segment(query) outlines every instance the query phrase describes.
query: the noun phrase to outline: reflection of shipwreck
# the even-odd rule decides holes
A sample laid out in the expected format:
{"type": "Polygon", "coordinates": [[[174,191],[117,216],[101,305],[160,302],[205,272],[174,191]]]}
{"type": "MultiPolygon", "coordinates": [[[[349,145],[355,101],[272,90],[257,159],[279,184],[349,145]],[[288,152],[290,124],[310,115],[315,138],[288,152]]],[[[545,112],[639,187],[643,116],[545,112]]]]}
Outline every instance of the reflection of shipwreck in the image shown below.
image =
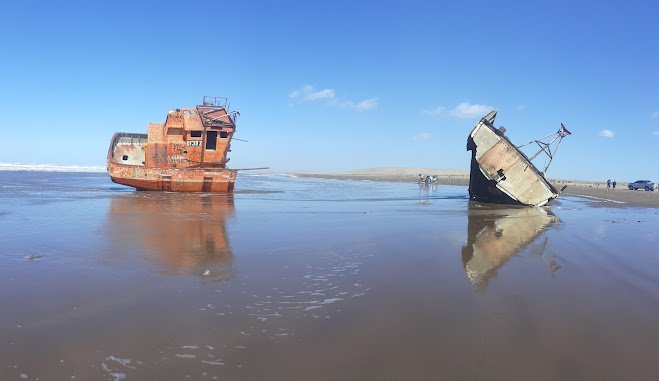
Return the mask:
{"type": "MultiPolygon", "coordinates": [[[[462,250],[462,260],[466,275],[473,284],[479,287],[486,287],[490,278],[494,276],[499,268],[511,257],[535,241],[538,236],[552,224],[558,222],[558,218],[545,208],[506,207],[470,202],[468,216],[468,230],[467,243],[462,250]]],[[[550,266],[553,271],[557,266],[552,262],[550,266]]]]}
{"type": "Polygon", "coordinates": [[[115,133],[112,139],[107,158],[107,169],[113,182],[133,187],[139,190],[151,190],[193,192],[211,192],[232,193],[236,179],[237,171],[226,168],[227,156],[235,129],[237,112],[229,112],[226,98],[204,97],[202,104],[193,108],[170,110],[164,123],[151,123],[148,127],[148,134],[128,133],[115,133]]]}
{"type": "Polygon", "coordinates": [[[225,220],[234,214],[234,198],[221,195],[181,194],[169,193],[136,193],[112,199],[109,216],[110,226],[115,237],[116,253],[122,255],[140,252],[151,262],[156,263],[168,273],[185,273],[208,276],[212,279],[219,280],[230,278],[232,259],[232,254],[226,231],[225,220]]]}
{"type": "Polygon", "coordinates": [[[466,149],[472,151],[469,187],[469,192],[471,200],[507,204],[517,204],[533,206],[543,206],[560,194],[545,178],[545,173],[554,156],[556,150],[562,139],[571,133],[562,124],[559,131],[542,139],[532,141],[540,147],[539,151],[534,155],[530,159],[504,135],[506,129],[493,127],[497,112],[493,111],[480,120],[469,136],[466,149]],[[542,173],[530,162],[541,153],[549,155],[549,162],[542,173]],[[547,142],[543,141],[548,138],[553,139],[547,142]],[[556,143],[553,152],[551,146],[556,143]]]}

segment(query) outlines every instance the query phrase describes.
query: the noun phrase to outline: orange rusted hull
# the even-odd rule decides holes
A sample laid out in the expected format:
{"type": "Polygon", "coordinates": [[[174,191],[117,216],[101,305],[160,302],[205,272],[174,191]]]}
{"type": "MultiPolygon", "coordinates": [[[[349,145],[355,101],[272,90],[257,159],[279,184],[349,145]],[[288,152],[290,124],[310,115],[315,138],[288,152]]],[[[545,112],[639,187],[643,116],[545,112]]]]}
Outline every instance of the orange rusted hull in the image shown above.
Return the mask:
{"type": "Polygon", "coordinates": [[[233,193],[237,171],[226,168],[231,139],[236,129],[237,111],[228,111],[228,101],[224,98],[204,97],[203,103],[193,108],[169,110],[165,123],[149,123],[147,133],[115,133],[111,141],[107,157],[107,170],[113,182],[143,190],[161,191],[233,193]]]}
{"type": "Polygon", "coordinates": [[[177,169],[171,168],[149,168],[145,167],[111,164],[108,169],[112,182],[132,187],[138,190],[183,192],[200,192],[233,193],[236,179],[237,171],[224,168],[211,169],[201,168],[194,169],[190,168],[177,169]]]}

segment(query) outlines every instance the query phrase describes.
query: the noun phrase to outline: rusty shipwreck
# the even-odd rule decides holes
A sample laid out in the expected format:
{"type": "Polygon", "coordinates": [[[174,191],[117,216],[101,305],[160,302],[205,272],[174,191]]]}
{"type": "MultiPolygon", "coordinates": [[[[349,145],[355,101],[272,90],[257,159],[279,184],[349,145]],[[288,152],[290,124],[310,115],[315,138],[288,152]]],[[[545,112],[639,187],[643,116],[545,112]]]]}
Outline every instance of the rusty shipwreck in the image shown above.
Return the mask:
{"type": "Polygon", "coordinates": [[[515,146],[505,135],[505,127],[494,128],[494,121],[498,112],[492,111],[479,121],[468,137],[467,142],[467,149],[472,152],[470,172],[469,189],[470,200],[504,204],[536,206],[543,206],[557,197],[560,193],[544,176],[562,139],[570,133],[562,124],[558,132],[528,143],[536,143],[540,149],[529,159],[519,148],[525,145],[515,146]],[[549,158],[547,165],[542,172],[537,169],[531,161],[541,153],[545,153],[549,158]]]}
{"type": "Polygon", "coordinates": [[[116,132],[111,141],[107,157],[107,170],[113,182],[144,190],[188,192],[210,192],[233,193],[237,171],[226,167],[228,161],[227,156],[236,126],[237,111],[229,111],[227,99],[218,97],[204,97],[202,104],[192,108],[169,110],[164,123],[149,123],[147,134],[116,132]]]}

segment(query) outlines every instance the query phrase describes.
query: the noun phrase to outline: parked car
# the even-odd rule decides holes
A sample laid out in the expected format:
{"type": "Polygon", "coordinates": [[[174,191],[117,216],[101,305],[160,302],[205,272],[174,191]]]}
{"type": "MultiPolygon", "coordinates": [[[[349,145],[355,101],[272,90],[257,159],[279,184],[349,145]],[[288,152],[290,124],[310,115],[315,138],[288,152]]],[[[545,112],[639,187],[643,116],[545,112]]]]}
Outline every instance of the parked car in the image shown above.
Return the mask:
{"type": "Polygon", "coordinates": [[[657,188],[656,187],[655,183],[649,180],[638,180],[636,181],[628,184],[628,189],[630,190],[634,190],[643,189],[646,191],[653,191],[657,188]]]}

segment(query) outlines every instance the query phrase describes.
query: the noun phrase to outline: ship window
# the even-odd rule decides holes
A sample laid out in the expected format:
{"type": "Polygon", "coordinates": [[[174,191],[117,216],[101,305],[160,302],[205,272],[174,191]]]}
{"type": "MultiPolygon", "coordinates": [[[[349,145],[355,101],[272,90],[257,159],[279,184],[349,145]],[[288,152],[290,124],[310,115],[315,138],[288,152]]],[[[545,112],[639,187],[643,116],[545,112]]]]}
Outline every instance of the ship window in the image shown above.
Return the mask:
{"type": "Polygon", "coordinates": [[[190,131],[190,137],[195,137],[200,138],[201,136],[202,131],[200,130],[194,130],[190,131]]]}
{"type": "Polygon", "coordinates": [[[228,138],[228,132],[224,131],[220,131],[220,138],[228,138]]]}
{"type": "Polygon", "coordinates": [[[206,149],[209,150],[214,150],[216,149],[217,139],[217,131],[208,131],[207,134],[206,145],[206,149]]]}
{"type": "Polygon", "coordinates": [[[168,128],[167,133],[167,135],[182,135],[183,131],[183,129],[181,128],[168,128]]]}
{"type": "Polygon", "coordinates": [[[121,157],[123,158],[121,159],[125,161],[128,160],[128,155],[124,155],[121,157]]]}

